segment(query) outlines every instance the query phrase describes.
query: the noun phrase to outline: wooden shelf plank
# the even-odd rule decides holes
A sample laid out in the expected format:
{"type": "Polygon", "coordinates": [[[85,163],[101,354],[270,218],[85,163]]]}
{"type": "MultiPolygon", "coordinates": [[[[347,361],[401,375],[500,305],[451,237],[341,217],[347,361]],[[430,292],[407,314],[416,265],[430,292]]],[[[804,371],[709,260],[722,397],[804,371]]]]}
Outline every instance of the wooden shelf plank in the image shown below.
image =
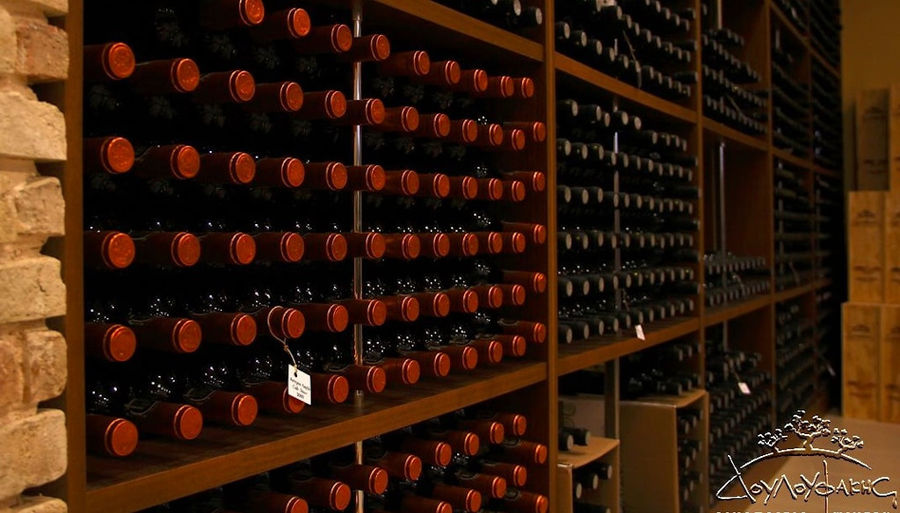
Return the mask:
{"type": "Polygon", "coordinates": [[[556,69],[571,76],[651,109],[689,123],[697,123],[696,111],[661,98],[618,80],[578,61],[556,51],[554,58],[556,69]]]}
{"type": "Polygon", "coordinates": [[[619,446],[619,440],[595,436],[591,436],[588,441],[588,446],[577,446],[571,451],[566,451],[560,450],[559,455],[558,464],[563,465],[571,465],[575,470],[599,459],[619,446]]]}
{"type": "Polygon", "coordinates": [[[775,303],[786,301],[818,289],[828,287],[832,285],[832,280],[829,278],[823,278],[802,286],[784,290],[774,294],[773,299],[775,303]]]}
{"type": "Polygon", "coordinates": [[[761,308],[771,303],[772,299],[770,294],[761,295],[736,303],[729,304],[721,307],[711,308],[705,310],[703,320],[703,326],[706,327],[718,324],[744,315],[761,308]]]}
{"type": "Polygon", "coordinates": [[[317,410],[313,407],[295,417],[261,416],[251,428],[239,429],[209,426],[200,438],[192,442],[142,441],[137,452],[130,457],[119,460],[95,457],[88,457],[88,488],[85,510],[90,513],[123,513],[136,511],[256,474],[387,432],[547,380],[547,364],[542,362],[510,362],[464,374],[452,375],[440,380],[425,380],[412,387],[395,388],[366,398],[362,405],[347,404],[331,406],[317,410]]]}
{"type": "Polygon", "coordinates": [[[635,337],[610,337],[591,339],[559,347],[559,355],[557,363],[557,371],[559,376],[615,359],[669,341],[696,331],[700,328],[699,318],[694,318],[660,321],[644,326],[645,340],[641,340],[635,337]]]}
{"type": "Polygon", "coordinates": [[[808,39],[806,35],[802,33],[792,20],[774,3],[771,3],[772,12],[782,25],[786,26],[793,36],[799,42],[808,46],[808,39]]]}
{"type": "Polygon", "coordinates": [[[826,168],[821,166],[817,164],[813,164],[813,169],[815,173],[840,179],[842,178],[842,172],[826,168]]]}
{"type": "Polygon", "coordinates": [[[840,79],[841,75],[839,70],[831,63],[822,56],[817,49],[810,47],[810,52],[814,59],[816,59],[820,65],[836,78],[840,79]]]}
{"type": "Polygon", "coordinates": [[[792,165],[806,169],[812,169],[813,165],[810,161],[792,154],[785,150],[773,147],[772,150],[774,156],[792,165]]]}
{"type": "Polygon", "coordinates": [[[544,50],[543,45],[438,3],[431,0],[371,0],[372,7],[382,6],[444,28],[469,39],[474,39],[535,61],[544,61],[544,50]]]}
{"type": "Polygon", "coordinates": [[[817,289],[825,288],[829,287],[833,285],[833,280],[830,278],[824,278],[819,280],[814,284],[814,288],[817,289]]]}
{"type": "Polygon", "coordinates": [[[632,404],[636,403],[649,404],[656,404],[673,407],[679,409],[683,408],[703,398],[707,391],[702,388],[696,388],[679,395],[659,395],[645,396],[629,400],[622,402],[632,404]]]}
{"type": "Polygon", "coordinates": [[[767,151],[768,147],[767,142],[754,136],[749,135],[705,116],[702,116],[702,127],[707,130],[728,140],[748,148],[755,149],[761,151],[767,151]]]}

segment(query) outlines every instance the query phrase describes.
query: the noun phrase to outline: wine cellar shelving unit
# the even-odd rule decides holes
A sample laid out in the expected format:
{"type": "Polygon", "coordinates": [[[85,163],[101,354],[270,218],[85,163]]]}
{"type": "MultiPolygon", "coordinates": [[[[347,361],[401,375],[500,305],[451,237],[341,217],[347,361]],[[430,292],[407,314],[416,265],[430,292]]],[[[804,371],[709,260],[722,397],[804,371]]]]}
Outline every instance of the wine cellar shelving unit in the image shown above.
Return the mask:
{"type": "MultiPolygon", "coordinates": [[[[85,444],[84,249],[82,240],[84,201],[82,164],[84,4],[92,0],[71,0],[69,14],[59,21],[70,37],[71,74],[65,86],[43,92],[46,98],[62,106],[67,118],[68,162],[63,169],[49,169],[62,177],[67,206],[66,239],[53,250],[62,258],[68,310],[62,325],[68,344],[69,379],[66,393],[57,403],[67,415],[69,463],[67,474],[46,492],[63,496],[73,513],[123,513],[141,510],[348,445],[473,404],[500,398],[504,405],[528,416],[530,438],[549,446],[547,469],[530,474],[528,489],[549,496],[551,512],[559,500],[556,479],[558,413],[557,390],[559,376],[595,366],[606,367],[606,432],[593,434],[619,439],[618,358],[686,336],[704,344],[707,328],[728,322],[734,347],[761,354],[760,368],[771,373],[772,417],[777,400],[776,312],[779,304],[796,300],[816,327],[810,338],[814,354],[827,355],[839,335],[827,318],[838,319],[834,307],[842,296],[839,231],[840,193],[840,161],[830,168],[813,159],[814,119],[803,120],[810,132],[803,158],[773,144],[773,103],[769,97],[765,135],[752,136],[704,116],[701,82],[686,101],[670,101],[633,86],[555,50],[554,0],[527,0],[522,3],[542,8],[543,25],[515,34],[430,0],[344,0],[328,2],[345,10],[344,22],[367,34],[383,32],[402,49],[424,48],[496,72],[534,78],[536,96],[510,109],[515,118],[546,122],[546,143],[530,145],[519,165],[546,172],[547,188],[508,208],[515,219],[547,225],[547,244],[532,246],[515,266],[545,272],[548,281],[545,294],[530,296],[518,317],[547,324],[545,343],[530,345],[525,357],[435,380],[424,378],[414,386],[390,388],[379,394],[352,397],[347,403],[320,409],[313,407],[294,417],[260,417],[250,430],[210,428],[195,442],[174,444],[150,439],[132,456],[119,459],[89,455],[85,444]],[[727,251],[764,258],[769,274],[769,291],[708,308],[704,295],[702,258],[694,267],[701,286],[691,314],[643,324],[643,337],[624,327],[617,335],[594,337],[565,345],[558,342],[556,116],[560,90],[604,104],[615,104],[682,135],[699,162],[691,181],[702,190],[693,208],[700,223],[694,246],[699,255],[727,251]],[[782,162],[801,175],[816,216],[808,231],[790,236],[806,238],[810,246],[809,274],[784,287],[776,287],[778,265],[785,263],[779,228],[775,169],[782,162]]],[[[763,74],[758,90],[771,89],[772,30],[791,40],[797,66],[795,79],[812,90],[815,77],[822,73],[839,84],[840,70],[772,0],[723,1],[723,23],[747,39],[741,56],[763,74]]],[[[819,409],[828,403],[824,358],[818,358],[808,406],[819,409]]],[[[700,74],[703,51],[697,52],[691,66],[700,74]]],[[[678,6],[700,10],[701,1],[678,2],[678,6]]],[[[692,37],[700,41],[701,22],[691,25],[692,37]]],[[[358,203],[353,211],[359,221],[365,214],[358,203]]],[[[361,288],[359,267],[354,271],[355,285],[361,288]]],[[[350,96],[353,84],[347,83],[344,91],[350,96]]],[[[701,351],[697,369],[705,367],[701,351]]],[[[808,21],[809,11],[799,16],[808,21]]]]}

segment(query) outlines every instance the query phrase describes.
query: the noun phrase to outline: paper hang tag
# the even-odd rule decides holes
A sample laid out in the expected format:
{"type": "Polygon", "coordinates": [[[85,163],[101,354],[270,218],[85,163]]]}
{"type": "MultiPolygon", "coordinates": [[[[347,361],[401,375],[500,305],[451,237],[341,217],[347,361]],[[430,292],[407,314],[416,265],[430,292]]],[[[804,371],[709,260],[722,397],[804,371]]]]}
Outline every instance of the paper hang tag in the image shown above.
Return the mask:
{"type": "Polygon", "coordinates": [[[836,375],[836,373],[834,369],[831,365],[830,363],[826,362],[826,369],[829,374],[831,377],[835,377],[836,375]]]}
{"type": "Polygon", "coordinates": [[[639,324],[635,326],[636,335],[639,340],[646,340],[646,336],[645,335],[641,324],[639,324]]]}
{"type": "Polygon", "coordinates": [[[311,405],[311,380],[310,375],[298,369],[293,365],[288,365],[288,395],[308,405],[311,405]]]}
{"type": "Polygon", "coordinates": [[[739,390],[745,395],[751,395],[751,391],[747,383],[742,381],[741,380],[738,384],[738,386],[739,390]]]}

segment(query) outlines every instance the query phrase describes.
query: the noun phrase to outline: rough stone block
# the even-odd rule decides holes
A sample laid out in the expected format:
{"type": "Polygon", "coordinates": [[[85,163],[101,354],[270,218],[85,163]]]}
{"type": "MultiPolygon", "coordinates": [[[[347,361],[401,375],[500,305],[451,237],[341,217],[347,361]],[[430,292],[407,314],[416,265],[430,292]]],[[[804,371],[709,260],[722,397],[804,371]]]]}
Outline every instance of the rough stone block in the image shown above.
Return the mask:
{"type": "Polygon", "coordinates": [[[59,180],[54,177],[34,177],[16,191],[15,202],[19,226],[18,231],[23,234],[38,235],[46,237],[64,235],[64,201],[59,180]]]}
{"type": "Polygon", "coordinates": [[[17,225],[14,221],[16,218],[16,214],[14,202],[10,196],[5,197],[0,194],[0,243],[7,243],[15,241],[18,232],[17,225]]]}
{"type": "Polygon", "coordinates": [[[69,64],[67,34],[59,28],[49,24],[43,19],[21,17],[16,20],[17,49],[16,54],[16,72],[35,82],[62,80],[67,77],[69,64]]]}
{"type": "Polygon", "coordinates": [[[25,345],[25,359],[24,363],[25,379],[25,400],[29,403],[34,403],[55,397],[61,394],[65,386],[67,377],[66,356],[66,342],[62,334],[56,331],[48,330],[31,330],[24,333],[25,345]]]}
{"type": "Polygon", "coordinates": [[[6,74],[15,72],[16,66],[16,52],[12,50],[16,48],[16,42],[15,25],[12,17],[7,9],[0,5],[0,73],[6,74]]]}
{"type": "Polygon", "coordinates": [[[60,275],[60,261],[44,255],[10,262],[0,263],[0,323],[23,321],[63,315],[65,311],[65,288],[60,275]]]}
{"type": "Polygon", "coordinates": [[[66,442],[65,419],[63,412],[59,410],[39,410],[36,414],[0,424],[0,447],[3,453],[0,459],[0,500],[15,496],[26,488],[41,485],[60,477],[66,470],[66,442]]]}
{"type": "Polygon", "coordinates": [[[22,496],[20,502],[9,509],[9,513],[67,513],[67,504],[59,499],[43,496],[22,496]]]}
{"type": "Polygon", "coordinates": [[[19,11],[35,11],[40,12],[49,17],[60,16],[68,13],[68,0],[0,0],[0,5],[7,6],[10,10],[19,11]]]}
{"type": "Polygon", "coordinates": [[[63,115],[58,108],[49,103],[31,100],[18,92],[4,91],[0,93],[0,157],[4,157],[50,161],[63,161],[66,157],[65,122],[63,115]]]}
{"type": "Polygon", "coordinates": [[[23,363],[23,351],[19,340],[11,336],[0,337],[0,412],[4,411],[8,405],[19,403],[23,400],[24,380],[23,363]]]}

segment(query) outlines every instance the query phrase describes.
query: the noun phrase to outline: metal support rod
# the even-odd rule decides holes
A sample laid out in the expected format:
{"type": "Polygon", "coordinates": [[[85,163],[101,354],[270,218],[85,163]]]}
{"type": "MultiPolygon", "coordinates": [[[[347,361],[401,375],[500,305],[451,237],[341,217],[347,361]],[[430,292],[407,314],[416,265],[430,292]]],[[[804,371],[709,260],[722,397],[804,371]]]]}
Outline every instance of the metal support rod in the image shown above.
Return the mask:
{"type": "MultiPolygon", "coordinates": [[[[718,184],[717,213],[720,221],[718,227],[720,244],[718,250],[720,258],[724,258],[727,252],[726,225],[725,190],[725,151],[726,145],[724,141],[719,143],[718,148],[718,170],[717,168],[718,184]]],[[[725,276],[723,272],[723,281],[722,285],[725,286],[725,276]]]]}
{"type": "Polygon", "coordinates": [[[619,404],[620,400],[619,395],[619,382],[620,364],[618,359],[606,361],[604,374],[605,378],[604,391],[605,399],[605,436],[614,439],[619,439],[620,426],[619,417],[619,404]]]}
{"type": "MultiPolygon", "coordinates": [[[[362,266],[362,258],[356,257],[353,261],[353,296],[357,299],[362,298],[363,283],[362,266]]],[[[356,364],[362,364],[364,351],[363,344],[363,327],[356,323],[353,328],[354,359],[356,364]]],[[[362,232],[362,193],[358,191],[353,191],[353,232],[362,232]]],[[[362,131],[360,125],[353,125],[353,165],[362,165],[362,131]]],[[[352,7],[352,27],[354,37],[360,37],[362,33],[362,0],[354,0],[352,7]]],[[[353,64],[353,99],[358,100],[362,98],[362,63],[356,60],[353,64]]],[[[363,491],[356,491],[355,513],[365,513],[365,496],[363,491]]],[[[355,459],[357,464],[363,464],[363,441],[356,441],[354,445],[355,459]]],[[[362,391],[357,391],[354,397],[354,403],[358,408],[362,407],[364,397],[362,391]]]]}
{"type": "MultiPolygon", "coordinates": [[[[613,209],[613,231],[617,239],[617,244],[613,251],[614,259],[614,272],[619,273],[622,269],[621,246],[621,216],[620,209],[617,207],[613,209]]],[[[613,197],[618,198],[620,192],[620,175],[617,168],[613,175],[613,197]]],[[[623,306],[624,292],[620,287],[616,292],[615,296],[616,310],[622,310],[623,306]]],[[[613,133],[612,147],[613,152],[617,154],[619,150],[619,133],[617,129],[613,133]]],[[[618,97],[614,97],[612,103],[613,112],[618,111],[619,106],[618,97]]]]}
{"type": "MultiPolygon", "coordinates": [[[[717,172],[718,180],[718,191],[717,206],[719,221],[719,231],[720,247],[718,248],[720,260],[723,263],[726,253],[726,220],[725,197],[725,157],[726,143],[723,141],[718,144],[718,168],[717,172]]],[[[723,322],[723,350],[728,350],[728,322],[723,322]]],[[[727,277],[723,271],[721,279],[723,288],[725,286],[727,277]]]]}
{"type": "Polygon", "coordinates": [[[723,4],[722,0],[716,0],[715,7],[715,14],[716,18],[715,25],[717,29],[723,29],[723,10],[722,6],[723,4]]]}

